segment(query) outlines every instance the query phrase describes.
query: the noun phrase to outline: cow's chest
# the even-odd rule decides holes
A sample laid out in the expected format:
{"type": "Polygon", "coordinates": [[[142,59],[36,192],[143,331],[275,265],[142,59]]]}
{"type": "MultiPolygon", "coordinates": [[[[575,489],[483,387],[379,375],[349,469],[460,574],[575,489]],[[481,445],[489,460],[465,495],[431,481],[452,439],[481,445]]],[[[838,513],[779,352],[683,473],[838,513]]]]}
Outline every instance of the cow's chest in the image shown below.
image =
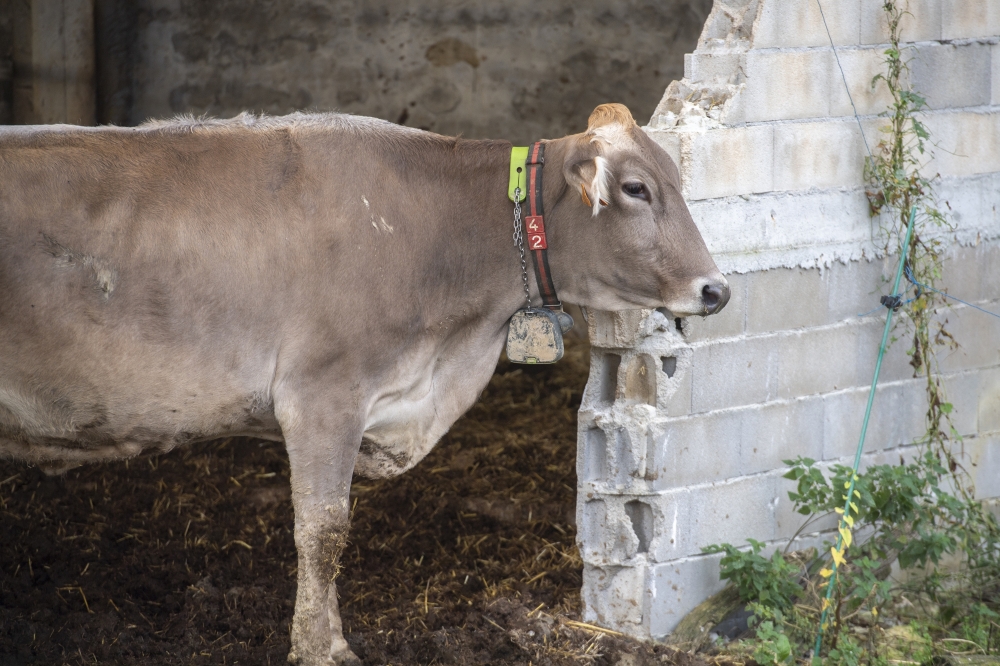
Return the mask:
{"type": "Polygon", "coordinates": [[[400,365],[390,381],[379,387],[371,404],[355,470],[358,474],[370,478],[384,478],[397,475],[411,468],[424,458],[458,418],[473,405],[486,386],[495,367],[502,338],[485,347],[445,350],[433,354],[415,354],[400,365]]]}

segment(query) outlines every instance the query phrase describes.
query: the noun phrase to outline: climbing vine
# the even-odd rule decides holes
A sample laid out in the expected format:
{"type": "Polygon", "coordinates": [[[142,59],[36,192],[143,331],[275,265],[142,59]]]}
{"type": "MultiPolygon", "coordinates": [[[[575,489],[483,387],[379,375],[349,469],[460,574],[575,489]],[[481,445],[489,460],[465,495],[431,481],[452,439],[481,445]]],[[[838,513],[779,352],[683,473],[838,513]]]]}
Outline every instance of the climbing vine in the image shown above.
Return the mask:
{"type": "Polygon", "coordinates": [[[901,254],[910,210],[915,209],[916,219],[907,254],[906,272],[912,296],[902,301],[907,316],[899,318],[900,326],[912,330],[912,345],[908,351],[915,376],[924,378],[927,401],[921,471],[939,484],[947,480],[950,491],[940,501],[953,503],[949,511],[957,520],[946,532],[968,559],[968,572],[976,586],[996,581],[1000,535],[996,520],[975,498],[971,480],[956,451],[963,441],[952,420],[952,405],[947,399],[939,371],[938,354],[958,345],[947,329],[948,302],[940,293],[926,287],[936,288],[943,275],[942,249],[947,233],[954,230],[941,209],[934,191],[934,176],[925,175],[931,152],[930,134],[918,116],[927,104],[922,95],[905,85],[909,68],[901,45],[900,22],[908,12],[897,0],[885,0],[883,6],[889,31],[889,47],[885,51],[886,71],[874,77],[872,85],[883,83],[893,99],[887,112],[889,123],[871,158],[866,160],[865,173],[870,187],[867,192],[873,218],[883,222],[880,231],[886,253],[901,254]]]}

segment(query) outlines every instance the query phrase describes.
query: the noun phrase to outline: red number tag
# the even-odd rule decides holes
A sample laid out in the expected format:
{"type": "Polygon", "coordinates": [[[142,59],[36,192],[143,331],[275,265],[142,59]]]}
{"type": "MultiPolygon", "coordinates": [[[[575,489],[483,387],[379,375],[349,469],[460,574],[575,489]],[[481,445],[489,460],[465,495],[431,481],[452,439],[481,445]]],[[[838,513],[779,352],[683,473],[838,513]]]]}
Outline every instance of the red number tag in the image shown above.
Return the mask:
{"type": "Polygon", "coordinates": [[[545,234],[544,221],[543,216],[526,216],[525,221],[527,232],[534,234],[545,234]]]}
{"type": "Polygon", "coordinates": [[[544,220],[542,216],[525,216],[525,224],[528,234],[528,245],[530,250],[542,250],[547,249],[547,243],[544,224],[544,220]]]}

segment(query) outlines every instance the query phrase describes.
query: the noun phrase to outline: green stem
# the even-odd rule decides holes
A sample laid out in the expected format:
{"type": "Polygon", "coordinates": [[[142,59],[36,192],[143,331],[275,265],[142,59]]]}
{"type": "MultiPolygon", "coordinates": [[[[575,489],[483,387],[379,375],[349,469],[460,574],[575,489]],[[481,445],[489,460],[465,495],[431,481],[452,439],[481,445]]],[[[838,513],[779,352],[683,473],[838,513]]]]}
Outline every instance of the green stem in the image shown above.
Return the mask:
{"type": "MultiPolygon", "coordinates": [[[[850,515],[852,499],[870,417],[883,358],[886,350],[894,312],[894,308],[888,308],[888,312],[865,411],[860,437],[855,456],[844,508],[844,513],[839,524],[841,528],[846,524],[845,518],[850,515]]],[[[827,618],[833,589],[836,582],[838,567],[835,559],[832,564],[833,572],[828,583],[813,655],[814,661],[819,659],[824,626],[827,618]]],[[[911,209],[905,239],[901,249],[901,254],[891,294],[895,295],[899,293],[899,286],[906,261],[916,216],[916,206],[911,209]]],[[[843,534],[838,534],[836,550],[840,551],[843,544],[843,534]]]]}

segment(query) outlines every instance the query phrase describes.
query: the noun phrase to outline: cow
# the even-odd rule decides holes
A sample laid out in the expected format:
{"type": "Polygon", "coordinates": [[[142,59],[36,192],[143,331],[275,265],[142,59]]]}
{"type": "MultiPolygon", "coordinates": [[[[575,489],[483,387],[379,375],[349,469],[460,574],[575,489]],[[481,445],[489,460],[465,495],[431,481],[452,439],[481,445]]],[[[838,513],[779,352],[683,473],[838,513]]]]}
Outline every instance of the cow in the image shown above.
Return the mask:
{"type": "MultiPolygon", "coordinates": [[[[0,132],[0,453],[57,472],[83,463],[161,452],[192,441],[242,435],[284,442],[289,457],[298,573],[289,662],[308,665],[358,663],[343,637],[334,581],[348,530],[351,474],[380,478],[401,474],[418,463],[485,389],[504,346],[509,320],[525,303],[524,279],[534,302],[539,300],[538,279],[522,271],[508,190],[511,145],[507,142],[446,137],[369,118],[337,114],[295,114],[278,118],[245,114],[230,120],[181,118],[129,128],[60,126],[5,128],[0,132]]],[[[586,132],[544,142],[544,194],[549,273],[561,299],[600,311],[665,307],[676,317],[713,314],[724,306],[730,293],[684,203],[678,170],[667,153],[640,129],[624,106],[608,103],[593,110],[586,132]]]]}

